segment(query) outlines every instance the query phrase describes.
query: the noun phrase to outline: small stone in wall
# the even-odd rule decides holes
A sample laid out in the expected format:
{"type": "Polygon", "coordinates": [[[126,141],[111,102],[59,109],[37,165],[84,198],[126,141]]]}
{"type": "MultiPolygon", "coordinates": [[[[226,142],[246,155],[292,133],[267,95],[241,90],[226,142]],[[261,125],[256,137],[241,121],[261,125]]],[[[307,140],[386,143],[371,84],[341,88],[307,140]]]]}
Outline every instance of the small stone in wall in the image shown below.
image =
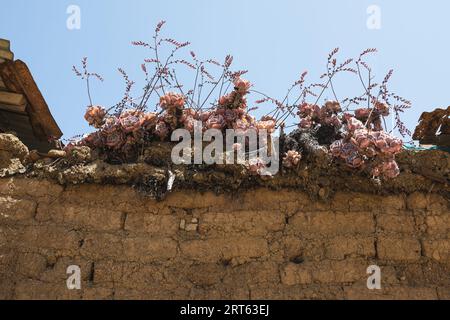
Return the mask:
{"type": "Polygon", "coordinates": [[[197,218],[193,218],[190,223],[186,223],[186,220],[184,219],[181,220],[180,225],[180,230],[183,230],[189,232],[193,232],[198,230],[198,220],[197,218]]]}
{"type": "Polygon", "coordinates": [[[28,148],[15,136],[11,134],[0,134],[0,168],[6,168],[10,165],[10,160],[15,158],[20,160],[21,163],[29,153],[28,148]]]}
{"type": "Polygon", "coordinates": [[[41,159],[41,156],[40,156],[38,151],[36,150],[31,150],[28,155],[27,155],[25,159],[25,163],[30,164],[30,163],[34,163],[41,159]]]}
{"type": "Polygon", "coordinates": [[[186,227],[186,231],[190,232],[197,231],[198,227],[198,224],[188,224],[186,227]]]}
{"type": "Polygon", "coordinates": [[[20,161],[19,159],[15,158],[10,160],[10,164],[8,167],[0,169],[0,177],[4,177],[11,176],[17,174],[21,174],[26,172],[26,169],[20,161]]]}
{"type": "Polygon", "coordinates": [[[408,196],[407,201],[407,205],[408,209],[413,210],[423,210],[427,208],[428,203],[427,196],[422,193],[416,192],[408,196]]]}
{"type": "Polygon", "coordinates": [[[180,230],[185,230],[186,224],[186,222],[183,218],[180,223],[180,230]]]}
{"type": "Polygon", "coordinates": [[[327,190],[324,188],[320,188],[318,194],[321,199],[325,199],[327,195],[327,190]]]}
{"type": "Polygon", "coordinates": [[[86,146],[75,146],[68,150],[67,154],[68,160],[72,162],[73,163],[81,163],[88,162],[93,159],[92,158],[92,152],[90,148],[86,146]]]}
{"type": "Polygon", "coordinates": [[[63,150],[50,150],[48,153],[48,157],[51,158],[57,159],[60,158],[65,158],[66,156],[66,152],[63,150]]]}
{"type": "Polygon", "coordinates": [[[23,165],[25,159],[29,152],[27,147],[15,136],[11,134],[0,134],[0,176],[2,177],[19,173],[25,172],[25,168],[23,165]]]}

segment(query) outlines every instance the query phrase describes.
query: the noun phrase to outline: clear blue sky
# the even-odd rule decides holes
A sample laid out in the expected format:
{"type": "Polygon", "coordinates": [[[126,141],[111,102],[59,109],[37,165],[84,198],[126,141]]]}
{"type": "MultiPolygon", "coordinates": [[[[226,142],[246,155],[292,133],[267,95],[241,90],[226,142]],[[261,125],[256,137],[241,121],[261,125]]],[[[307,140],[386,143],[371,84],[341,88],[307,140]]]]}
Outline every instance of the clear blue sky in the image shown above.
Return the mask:
{"type": "MultiPolygon", "coordinates": [[[[202,57],[222,59],[228,52],[234,55],[236,66],[250,70],[247,77],[259,90],[280,98],[303,70],[309,70],[312,81],[322,74],[328,52],[335,47],[341,47],[341,57],[358,55],[364,48],[377,47],[380,53],[371,61],[378,77],[383,77],[390,67],[396,70],[390,86],[398,93],[410,99],[415,105],[404,117],[410,129],[414,129],[421,112],[450,105],[450,58],[449,24],[450,2],[442,0],[417,1],[407,0],[318,0],[312,1],[276,0],[269,1],[231,0],[223,1],[191,0],[152,1],[136,0],[23,0],[1,1],[0,25],[0,37],[10,39],[16,58],[24,60],[29,66],[65,136],[69,137],[89,130],[82,117],[88,103],[83,85],[72,73],[71,66],[78,63],[83,56],[89,56],[91,69],[103,75],[106,80],[103,84],[93,84],[94,102],[108,106],[120,100],[123,89],[123,82],[116,68],[124,67],[135,81],[143,81],[139,66],[145,56],[143,51],[130,45],[131,40],[150,40],[156,23],[161,19],[168,20],[164,33],[181,41],[190,41],[193,49],[202,57]],[[81,7],[81,30],[67,30],[67,7],[72,4],[81,7]],[[381,30],[367,29],[367,7],[374,4],[381,8],[381,30]]],[[[342,77],[338,86],[341,93],[359,93],[358,83],[342,77]]]]}

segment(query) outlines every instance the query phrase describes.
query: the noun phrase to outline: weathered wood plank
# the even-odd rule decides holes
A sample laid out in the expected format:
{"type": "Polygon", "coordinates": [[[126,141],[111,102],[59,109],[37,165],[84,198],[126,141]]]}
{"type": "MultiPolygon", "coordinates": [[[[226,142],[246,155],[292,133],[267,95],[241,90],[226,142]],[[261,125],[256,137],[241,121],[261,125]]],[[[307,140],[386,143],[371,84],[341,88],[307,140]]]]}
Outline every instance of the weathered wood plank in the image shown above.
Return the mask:
{"type": "Polygon", "coordinates": [[[0,58],[7,60],[14,60],[14,54],[12,52],[4,50],[0,50],[0,58]]]}
{"type": "Polygon", "coordinates": [[[47,104],[37,86],[26,64],[19,60],[15,61],[7,61],[0,65],[0,75],[3,79],[8,90],[16,93],[20,93],[24,94],[28,102],[26,110],[30,118],[31,124],[38,139],[46,142],[50,136],[59,138],[63,135],[50,112],[47,104]]]}
{"type": "Polygon", "coordinates": [[[24,95],[15,93],[7,92],[0,92],[0,104],[5,104],[15,106],[21,106],[26,104],[26,99],[24,95]]]}
{"type": "Polygon", "coordinates": [[[25,103],[21,105],[16,105],[0,104],[0,110],[19,113],[24,114],[26,114],[26,103],[25,103]]]}
{"type": "Polygon", "coordinates": [[[15,113],[0,109],[0,124],[4,126],[7,126],[16,127],[21,130],[26,129],[31,132],[33,131],[30,122],[28,115],[26,114],[15,113]]]}
{"type": "Polygon", "coordinates": [[[5,39],[0,39],[0,49],[4,49],[9,51],[10,49],[10,41],[5,39]]]}
{"type": "Polygon", "coordinates": [[[425,137],[419,141],[422,144],[426,145],[430,144],[445,147],[450,147],[450,135],[443,134],[438,136],[425,137]]]}

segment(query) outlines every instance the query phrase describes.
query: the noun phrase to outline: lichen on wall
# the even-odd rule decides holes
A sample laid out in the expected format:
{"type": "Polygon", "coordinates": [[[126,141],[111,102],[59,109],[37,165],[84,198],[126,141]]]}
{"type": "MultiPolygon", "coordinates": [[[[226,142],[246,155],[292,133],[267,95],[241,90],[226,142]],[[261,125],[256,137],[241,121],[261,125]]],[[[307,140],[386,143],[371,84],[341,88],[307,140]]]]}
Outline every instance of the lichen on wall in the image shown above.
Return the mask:
{"type": "Polygon", "coordinates": [[[169,194],[161,201],[156,201],[125,185],[80,184],[63,186],[51,180],[17,176],[0,179],[0,299],[292,299],[450,299],[450,201],[437,193],[414,192],[386,195],[352,192],[338,192],[323,200],[314,200],[303,191],[285,188],[275,191],[259,187],[243,191],[236,195],[178,190],[169,194]],[[67,270],[69,265],[79,265],[82,274],[81,290],[67,290],[67,270]],[[381,268],[381,290],[368,290],[367,285],[367,267],[374,264],[381,268]]]}

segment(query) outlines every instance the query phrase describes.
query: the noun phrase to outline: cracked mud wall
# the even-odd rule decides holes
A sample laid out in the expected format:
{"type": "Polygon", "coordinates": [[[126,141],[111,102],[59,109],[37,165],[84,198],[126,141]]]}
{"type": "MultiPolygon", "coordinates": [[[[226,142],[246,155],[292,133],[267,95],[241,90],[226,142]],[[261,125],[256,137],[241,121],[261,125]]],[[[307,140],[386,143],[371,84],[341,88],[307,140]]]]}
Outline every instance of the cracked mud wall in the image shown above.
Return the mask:
{"type": "Polygon", "coordinates": [[[16,177],[0,179],[0,299],[290,299],[450,299],[450,201],[435,193],[420,193],[379,196],[360,193],[338,193],[328,202],[312,201],[305,193],[286,189],[275,191],[261,188],[244,192],[237,196],[178,191],[159,202],[143,196],[128,186],[85,184],[64,187],[46,180],[16,177]],[[66,286],[66,268],[71,265],[80,265],[82,276],[82,290],[68,290],[66,286]],[[366,268],[374,263],[381,267],[382,290],[368,290],[366,268]]]}

